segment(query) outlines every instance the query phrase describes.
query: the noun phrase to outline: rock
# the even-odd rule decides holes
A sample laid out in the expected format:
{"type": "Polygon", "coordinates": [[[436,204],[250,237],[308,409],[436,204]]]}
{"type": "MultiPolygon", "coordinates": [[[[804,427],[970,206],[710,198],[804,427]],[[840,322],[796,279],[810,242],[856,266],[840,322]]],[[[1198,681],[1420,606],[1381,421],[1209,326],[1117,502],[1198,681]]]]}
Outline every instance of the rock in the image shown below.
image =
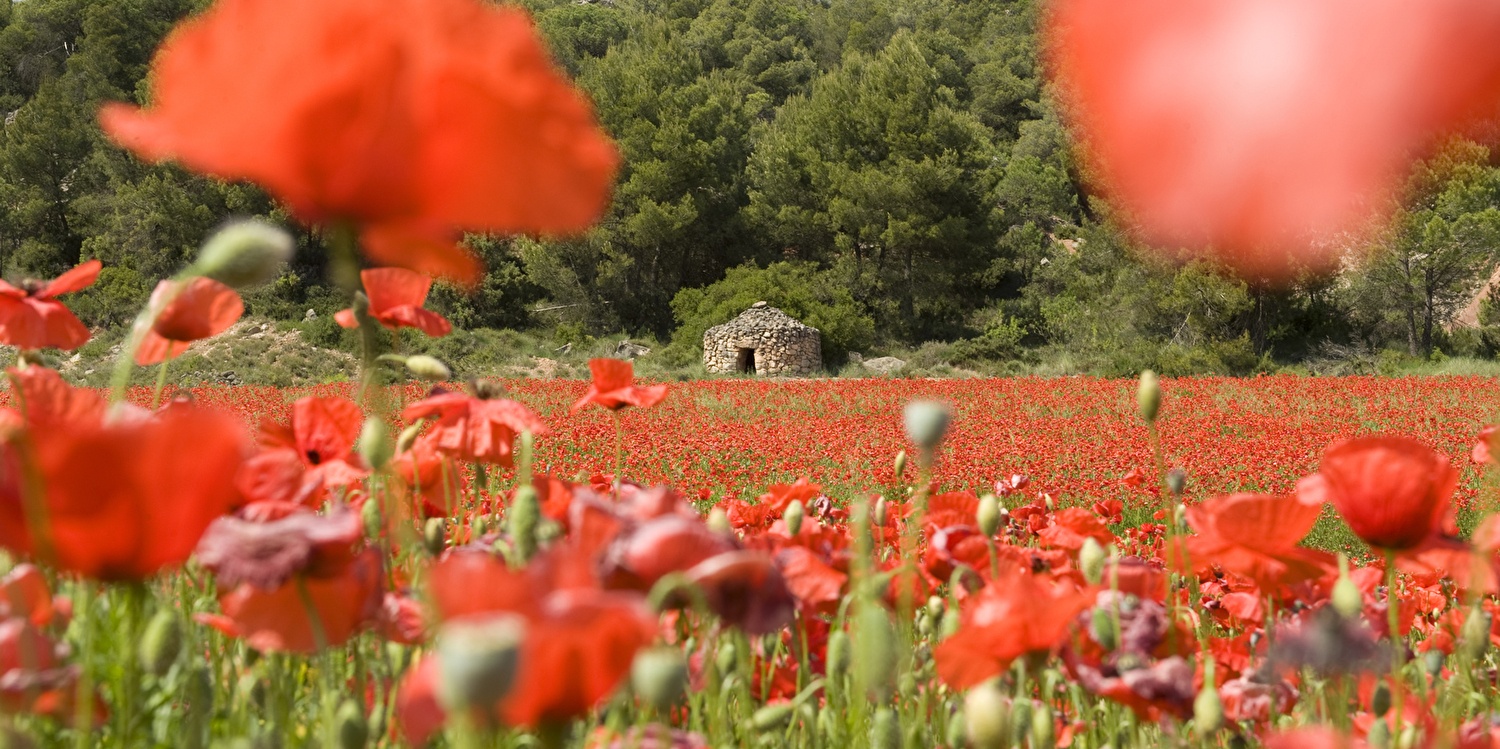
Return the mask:
{"type": "Polygon", "coordinates": [[[81,353],[75,353],[70,357],[69,362],[75,364],[81,361],[82,357],[81,353]]]}
{"type": "Polygon", "coordinates": [[[618,358],[631,359],[632,360],[650,353],[651,349],[637,344],[632,343],[628,340],[623,340],[618,343],[613,354],[618,358]]]}
{"type": "Polygon", "coordinates": [[[310,321],[318,319],[318,315],[314,309],[309,308],[304,315],[304,321],[310,321]]]}
{"type": "Polygon", "coordinates": [[[862,361],[861,363],[864,368],[878,374],[889,374],[894,373],[902,369],[906,366],[907,362],[895,357],[885,356],[862,361]]]}
{"type": "Polygon", "coordinates": [[[852,364],[859,364],[863,363],[863,356],[860,352],[848,352],[848,362],[852,364]]]}
{"type": "Polygon", "coordinates": [[[764,308],[768,306],[767,302],[763,301],[757,301],[751,305],[751,309],[760,309],[764,308]]]}
{"type": "Polygon", "coordinates": [[[560,354],[565,355],[571,352],[573,345],[572,343],[567,343],[562,346],[558,348],[554,349],[554,352],[560,354]]]}

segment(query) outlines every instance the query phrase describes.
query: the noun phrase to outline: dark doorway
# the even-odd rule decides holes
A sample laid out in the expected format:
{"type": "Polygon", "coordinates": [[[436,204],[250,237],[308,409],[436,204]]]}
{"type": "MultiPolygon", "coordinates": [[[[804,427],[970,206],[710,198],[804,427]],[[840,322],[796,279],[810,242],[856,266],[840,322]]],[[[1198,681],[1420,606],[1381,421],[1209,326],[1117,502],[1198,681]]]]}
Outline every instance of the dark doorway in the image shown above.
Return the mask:
{"type": "Polygon", "coordinates": [[[736,365],[736,371],[741,373],[756,374],[755,348],[740,348],[738,351],[736,365]]]}

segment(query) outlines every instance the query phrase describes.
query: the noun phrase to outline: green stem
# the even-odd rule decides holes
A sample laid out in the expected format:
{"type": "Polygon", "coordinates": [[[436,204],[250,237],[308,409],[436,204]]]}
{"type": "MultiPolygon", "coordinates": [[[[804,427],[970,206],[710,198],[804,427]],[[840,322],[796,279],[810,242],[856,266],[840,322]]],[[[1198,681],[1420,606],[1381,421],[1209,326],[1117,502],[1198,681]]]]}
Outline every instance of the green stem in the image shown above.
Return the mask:
{"type": "Polygon", "coordinates": [[[158,375],[152,400],[151,410],[154,412],[159,408],[162,393],[166,384],[170,365],[172,358],[168,357],[162,361],[159,367],[158,375]]]}
{"type": "Polygon", "coordinates": [[[1394,551],[1386,550],[1387,622],[1392,651],[1389,681],[1392,699],[1390,727],[1390,733],[1393,738],[1400,736],[1404,697],[1401,683],[1401,673],[1404,662],[1404,641],[1399,634],[1399,599],[1397,593],[1397,576],[1394,551]]]}
{"type": "Polygon", "coordinates": [[[111,403],[118,403],[125,399],[131,375],[135,366],[135,359],[140,347],[159,316],[176,298],[186,286],[187,282],[199,275],[195,267],[190,267],[178,273],[171,279],[172,283],[168,290],[157,303],[149,304],[138,314],[120,351],[111,379],[111,403]]]}

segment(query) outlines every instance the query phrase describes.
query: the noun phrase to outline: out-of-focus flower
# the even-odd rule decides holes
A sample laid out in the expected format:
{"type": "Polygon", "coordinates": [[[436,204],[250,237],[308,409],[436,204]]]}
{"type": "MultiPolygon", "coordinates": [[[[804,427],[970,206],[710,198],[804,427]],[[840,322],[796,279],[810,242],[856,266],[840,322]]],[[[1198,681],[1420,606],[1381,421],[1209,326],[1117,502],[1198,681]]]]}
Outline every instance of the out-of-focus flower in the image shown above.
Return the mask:
{"type": "Polygon", "coordinates": [[[1403,178],[1408,160],[1436,137],[1491,109],[1500,86],[1500,7],[1484,0],[1438,0],[1415,7],[1399,0],[1228,0],[1217,2],[1066,0],[1051,5],[1048,33],[1052,71],[1100,181],[1149,240],[1164,247],[1185,247],[1212,254],[1253,275],[1288,278],[1300,267],[1327,268],[1336,263],[1347,233],[1363,231],[1403,178]]]}
{"type": "Polygon", "coordinates": [[[204,534],[196,550],[197,560],[215,574],[216,581],[225,588],[248,584],[263,590],[274,590],[299,573],[315,575],[328,571],[336,571],[349,564],[362,532],[360,517],[346,506],[338,505],[327,516],[299,510],[296,505],[281,505],[289,511],[274,513],[279,516],[253,520],[230,516],[217,518],[204,534]]]}
{"type": "Polygon", "coordinates": [[[88,260],[51,281],[23,283],[19,288],[0,280],[0,343],[24,349],[35,349],[52,347],[68,350],[76,349],[89,339],[89,331],[75,315],[55,297],[80,290],[94,284],[103,265],[97,260],[88,260]]]}
{"type": "Polygon", "coordinates": [[[1477,465],[1484,465],[1493,461],[1492,441],[1500,431],[1500,426],[1489,425],[1482,428],[1471,451],[1471,461],[1477,465]]]}
{"type": "Polygon", "coordinates": [[[364,423],[364,414],[358,405],[346,398],[309,396],[293,402],[289,424],[266,423],[261,426],[262,451],[247,462],[235,480],[238,488],[250,502],[285,502],[315,505],[323,499],[327,489],[350,486],[363,478],[367,472],[360,464],[354,448],[364,423]]]}
{"type": "Polygon", "coordinates": [[[577,411],[590,404],[595,404],[610,410],[619,410],[628,406],[646,408],[655,405],[666,397],[667,385],[639,386],[633,384],[633,365],[630,361],[608,358],[590,359],[589,365],[592,375],[590,387],[583,397],[572,405],[572,410],[577,411]]]}
{"type": "Polygon", "coordinates": [[[164,280],[154,289],[150,302],[151,307],[160,307],[160,311],[151,327],[146,333],[135,355],[135,364],[143,366],[154,364],[179,356],[195,341],[212,337],[225,331],[243,315],[243,301],[233,289],[210,278],[200,277],[184,282],[164,280]]]}
{"type": "Polygon", "coordinates": [[[1278,626],[1269,655],[1273,663],[1293,669],[1309,668],[1322,675],[1346,674],[1381,668],[1390,662],[1376,632],[1360,617],[1347,618],[1339,614],[1329,605],[1305,614],[1299,620],[1278,626]]]}
{"type": "Polygon", "coordinates": [[[1416,547],[1451,524],[1454,510],[1451,499],[1459,477],[1446,456],[1409,437],[1372,436],[1336,442],[1324,451],[1318,473],[1299,482],[1297,490],[1300,499],[1308,504],[1332,503],[1359,538],[1375,547],[1399,551],[1416,547]]]}
{"type": "Polygon", "coordinates": [[[1187,520],[1198,535],[1179,540],[1179,563],[1190,563],[1195,571],[1204,572],[1214,567],[1253,580],[1265,593],[1272,593],[1282,586],[1320,577],[1331,569],[1333,558],[1324,552],[1298,546],[1317,521],[1324,505],[1304,502],[1297,497],[1236,493],[1187,508],[1187,520]]]}
{"type": "Polygon", "coordinates": [[[84,422],[34,435],[30,445],[40,483],[42,517],[29,517],[18,468],[18,446],[6,444],[0,470],[0,545],[16,553],[39,558],[60,568],[100,580],[140,580],[186,560],[211,522],[235,506],[240,498],[225,477],[233,475],[243,461],[246,443],[239,424],[227,416],[184,408],[152,419],[105,424],[84,422]]]}
{"type": "Polygon", "coordinates": [[[944,682],[956,689],[966,689],[1001,673],[1016,659],[1031,653],[1052,651],[1059,646],[1078,613],[1092,602],[1092,596],[1068,583],[1045,576],[1006,571],[965,603],[958,632],[937,646],[934,652],[937,673],[944,682]]]}
{"type": "Polygon", "coordinates": [[[262,185],[305,221],[359,223],[365,253],[377,262],[472,282],[479,278],[479,261],[453,244],[461,230],[548,233],[580,231],[593,222],[605,207],[619,157],[596,124],[586,101],[556,70],[525,13],[472,0],[397,0],[376,4],[355,0],[284,4],[247,0],[227,0],[176,28],[152,62],[153,104],[143,111],[123,104],[106,105],[99,117],[113,139],[150,161],[175,160],[190,169],[225,179],[247,179],[262,185]]]}
{"type": "MultiPolygon", "coordinates": [[[[432,277],[401,268],[379,268],[360,271],[361,280],[368,298],[370,315],[385,328],[414,327],[431,337],[441,337],[451,332],[451,324],[442,316],[423,307],[432,284],[432,277]]],[[[337,323],[346,328],[356,328],[358,324],[353,309],[344,309],[334,315],[337,323]]]]}
{"type": "Polygon", "coordinates": [[[606,728],[597,728],[589,735],[584,749],[709,749],[710,745],[705,737],[696,733],[674,729],[667,726],[656,724],[632,727],[621,733],[614,733],[606,728]]]}
{"type": "Polygon", "coordinates": [[[37,366],[29,366],[22,369],[15,368],[6,370],[11,386],[12,399],[10,408],[0,410],[0,423],[10,419],[18,426],[23,423],[38,432],[65,429],[75,425],[87,426],[99,424],[105,412],[105,403],[96,391],[71,386],[54,370],[37,366]]]}
{"type": "Polygon", "coordinates": [[[479,397],[453,392],[440,392],[407,407],[402,413],[402,418],[409,421],[432,417],[436,419],[430,431],[422,437],[437,451],[463,460],[504,465],[511,465],[515,439],[521,432],[528,431],[535,435],[545,434],[547,428],[534,413],[518,402],[508,399],[483,397],[490,393],[481,387],[479,397]]]}

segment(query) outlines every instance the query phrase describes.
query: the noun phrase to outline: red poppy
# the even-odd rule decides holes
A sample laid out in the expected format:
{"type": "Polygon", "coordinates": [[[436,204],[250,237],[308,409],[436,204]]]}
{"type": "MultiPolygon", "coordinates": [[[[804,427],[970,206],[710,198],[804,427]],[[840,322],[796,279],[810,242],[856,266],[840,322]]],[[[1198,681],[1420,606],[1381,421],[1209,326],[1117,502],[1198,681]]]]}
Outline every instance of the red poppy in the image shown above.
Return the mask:
{"type": "MultiPolygon", "coordinates": [[[[242,462],[246,446],[239,425],[226,416],[205,412],[182,410],[153,419],[109,424],[79,424],[35,436],[31,446],[43,490],[45,517],[28,519],[17,476],[6,476],[0,498],[0,545],[20,554],[38,557],[63,569],[101,580],[140,580],[186,560],[209,524],[234,506],[240,498],[225,477],[233,475],[242,462]],[[35,528],[46,529],[45,541],[32,536],[35,528]]],[[[13,461],[18,448],[10,445],[6,451],[13,461]]]]}
{"type": "Polygon", "coordinates": [[[455,461],[448,456],[437,453],[428,442],[418,441],[411,449],[398,455],[391,465],[392,472],[401,479],[411,494],[415,513],[425,518],[451,516],[465,490],[466,478],[455,461]]]}
{"type": "MultiPolygon", "coordinates": [[[[70,721],[76,716],[75,701],[79,695],[78,682],[82,670],[77,666],[64,663],[69,651],[67,646],[54,641],[24,618],[7,618],[0,621],[0,708],[9,713],[30,713],[70,721]]],[[[92,697],[91,717],[97,725],[108,718],[107,707],[95,693],[92,697]]]]}
{"type": "Polygon", "coordinates": [[[271,424],[263,425],[261,439],[263,450],[246,462],[234,483],[249,502],[277,501],[315,505],[322,501],[326,489],[349,486],[361,480],[367,474],[354,450],[365,416],[359,406],[346,398],[307,396],[293,403],[290,425],[271,424]]]}
{"type": "Polygon", "coordinates": [[[1344,232],[1364,228],[1373,206],[1383,205],[1404,175],[1411,155],[1490,105],[1500,86],[1500,7],[1484,0],[1441,0],[1416,7],[1398,0],[1230,0],[1218,2],[1067,0],[1052,5],[1049,25],[1052,69],[1080,126],[1082,142],[1105,186],[1150,240],[1164,247],[1187,247],[1221,254],[1224,261],[1256,274],[1287,278],[1300,266],[1331,266],[1347,242],[1328,241],[1344,232]]]}
{"type": "Polygon", "coordinates": [[[233,289],[213,279],[199,277],[186,282],[185,286],[170,280],[161,281],[153,292],[150,302],[152,307],[164,306],[136,352],[135,361],[137,365],[146,366],[177,357],[187,349],[191,342],[212,337],[225,331],[239,319],[244,310],[243,301],[233,289]]]}
{"type": "Polygon", "coordinates": [[[519,433],[528,431],[535,435],[545,434],[546,428],[542,421],[522,404],[509,399],[475,397],[460,393],[441,392],[409,406],[402,413],[402,418],[411,421],[432,417],[437,418],[432,430],[422,437],[437,451],[463,460],[511,465],[514,440],[519,433]]]}
{"type": "Polygon", "coordinates": [[[1318,473],[1299,482],[1298,493],[1304,502],[1319,504],[1325,500],[1334,505],[1356,535],[1372,546],[1398,551],[1413,548],[1451,524],[1454,509],[1451,500],[1459,476],[1447,457],[1410,438],[1375,436],[1337,442],[1324,450],[1318,473]]]}
{"type": "Polygon", "coordinates": [[[376,4],[358,0],[331,0],[283,5],[252,0],[227,0],[176,28],[152,62],[153,105],[144,111],[116,103],[103,108],[99,119],[110,136],[150,161],[174,159],[191,169],[222,178],[257,181],[308,222],[356,222],[362,227],[365,253],[380,263],[473,282],[479,278],[479,261],[453,244],[461,230],[548,233],[579,231],[591,224],[605,207],[619,157],[597,126],[586,101],[556,70],[525,13],[472,0],[397,0],[376,4]]]}
{"type": "Polygon", "coordinates": [[[944,682],[955,689],[967,689],[1005,671],[1014,660],[1031,653],[1051,651],[1059,646],[1077,614],[1093,602],[1093,596],[1065,582],[1003,569],[1001,577],[991,582],[978,594],[967,601],[962,612],[960,630],[933,650],[937,673],[944,682]]]}
{"type": "Polygon", "coordinates": [[[15,411],[10,412],[15,424],[25,423],[35,430],[48,430],[64,428],[74,424],[97,424],[103,417],[105,406],[103,399],[93,390],[74,387],[66,383],[56,371],[38,366],[29,366],[24,368],[8,369],[7,374],[11,380],[15,411]]]}
{"type": "Polygon", "coordinates": [[[57,348],[68,350],[76,349],[89,339],[89,331],[68,308],[56,300],[57,296],[86,288],[95,282],[102,266],[99,260],[88,260],[49,282],[25,283],[20,288],[0,280],[0,343],[24,349],[57,348]]]}
{"type": "Polygon", "coordinates": [[[1197,535],[1179,540],[1179,548],[1187,553],[1180,563],[1190,563],[1196,571],[1206,571],[1214,567],[1251,579],[1267,594],[1280,586],[1320,577],[1331,569],[1332,557],[1325,552],[1299,547],[1299,543],[1310,532],[1320,516],[1323,505],[1306,503],[1294,496],[1283,496],[1237,493],[1187,508],[1187,519],[1197,535]]]}
{"type": "Polygon", "coordinates": [[[250,647],[263,652],[317,652],[320,647],[338,647],[378,620],[383,603],[384,574],[380,554],[373,549],[367,549],[333,572],[318,575],[303,573],[294,575],[274,589],[264,590],[247,582],[221,591],[219,601],[222,614],[198,614],[195,619],[232,637],[244,639],[250,647]]]}
{"type": "Polygon", "coordinates": [[[666,395],[667,385],[637,386],[633,384],[633,366],[630,361],[608,358],[590,359],[589,366],[593,377],[589,390],[581,399],[573,404],[572,410],[577,411],[592,403],[610,410],[619,410],[628,406],[644,408],[658,404],[666,395]]]}
{"type": "Polygon", "coordinates": [[[1471,458],[1473,463],[1480,465],[1492,462],[1492,454],[1491,443],[1500,432],[1500,427],[1489,425],[1482,428],[1471,451],[1471,458]]]}
{"type": "MultiPolygon", "coordinates": [[[[441,337],[451,332],[451,324],[442,316],[423,307],[432,284],[431,276],[400,268],[378,268],[361,271],[361,280],[368,298],[370,315],[384,327],[393,329],[413,327],[432,337],[441,337]]],[[[335,320],[344,328],[354,328],[359,325],[351,308],[336,313],[335,320]]]]}
{"type": "MultiPolygon", "coordinates": [[[[655,622],[638,594],[601,591],[577,571],[587,569],[587,559],[574,559],[555,551],[535,559],[527,570],[515,571],[490,555],[470,552],[451,554],[432,566],[429,576],[433,604],[441,620],[508,612],[525,617],[528,623],[515,682],[518,686],[495,707],[496,715],[508,725],[534,727],[543,723],[569,720],[585,713],[613,692],[628,672],[636,651],[650,643],[655,635],[655,622]]],[[[435,701],[423,700],[440,677],[434,658],[417,667],[401,688],[400,713],[406,735],[414,745],[420,745],[441,722],[432,719],[441,712],[435,701]]]]}

